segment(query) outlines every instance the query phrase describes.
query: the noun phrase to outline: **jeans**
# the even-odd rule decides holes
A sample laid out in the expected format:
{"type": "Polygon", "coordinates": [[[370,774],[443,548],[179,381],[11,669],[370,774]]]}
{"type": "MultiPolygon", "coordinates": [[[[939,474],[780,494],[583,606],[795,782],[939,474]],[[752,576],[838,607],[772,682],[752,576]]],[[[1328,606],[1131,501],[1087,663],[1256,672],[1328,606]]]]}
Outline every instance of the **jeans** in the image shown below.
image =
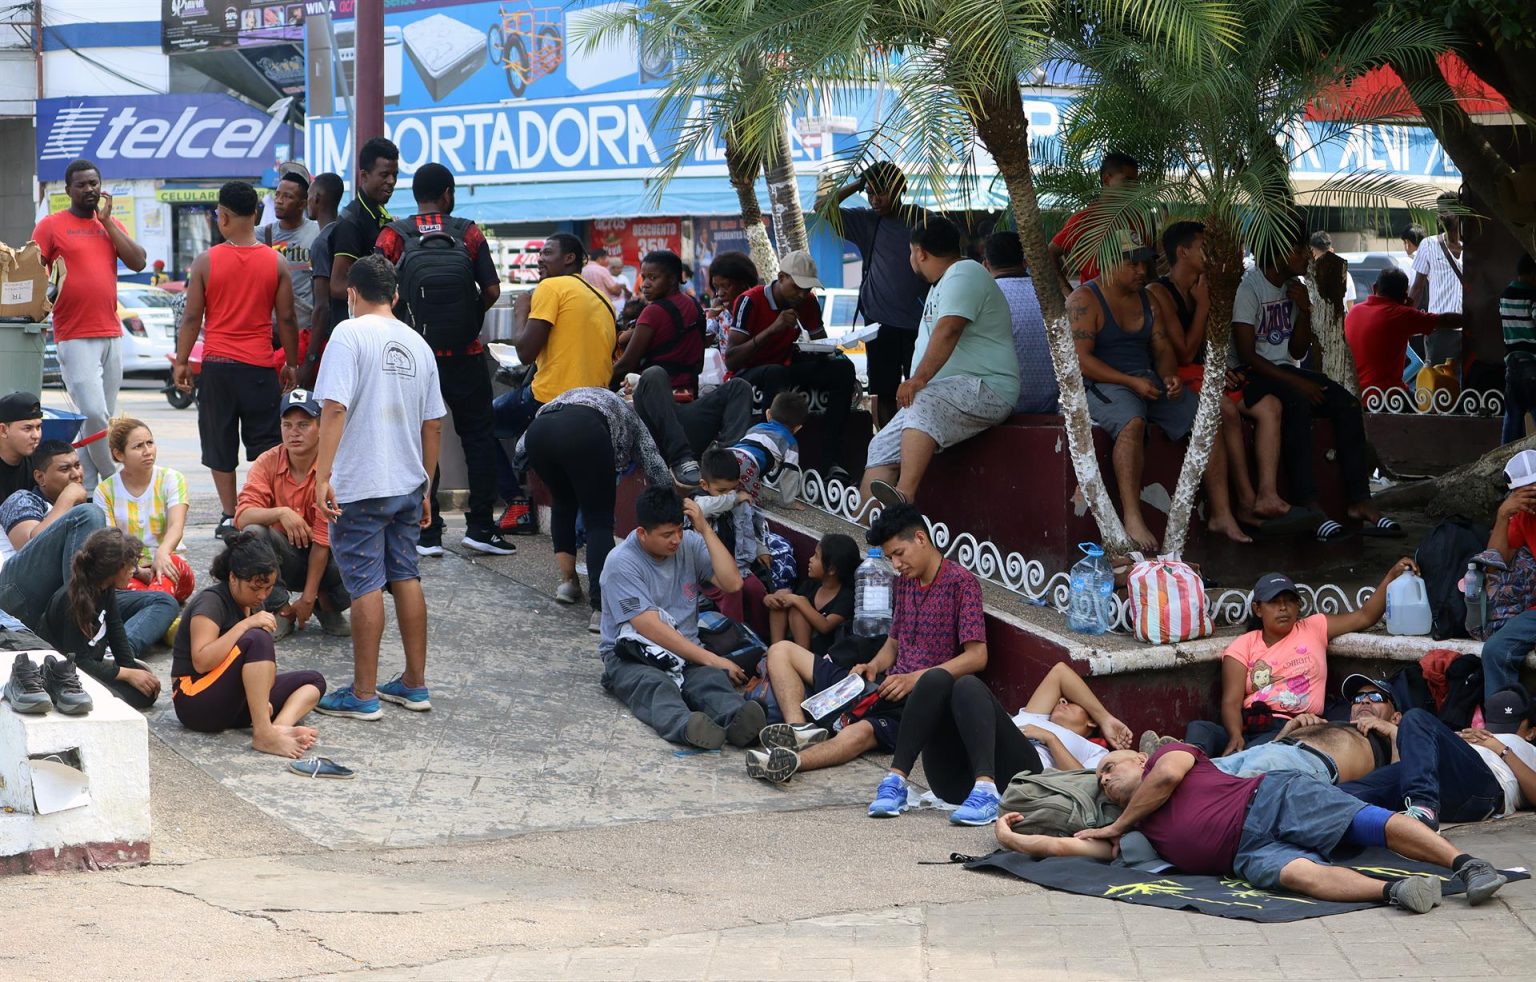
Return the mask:
{"type": "MultiPolygon", "coordinates": [[[[495,426],[490,378],[483,355],[437,356],[440,389],[444,402],[449,410],[464,453],[469,496],[466,511],[467,529],[470,533],[491,534],[495,529],[493,512],[497,493],[497,470],[495,426]]],[[[441,536],[444,522],[436,502],[441,473],[434,471],[431,489],[432,516],[429,532],[441,536]]]]}
{"type": "Polygon", "coordinates": [[[69,581],[72,559],[90,534],[106,527],[105,513],[95,504],[80,504],[53,523],[0,566],[0,608],[13,613],[35,631],[53,594],[69,581]]]}
{"type": "Polygon", "coordinates": [[[1220,770],[1235,777],[1248,777],[1280,771],[1297,771],[1328,784],[1335,783],[1335,775],[1320,756],[1298,746],[1266,741],[1224,757],[1217,758],[1212,763],[1220,770]]]}
{"type": "Polygon", "coordinates": [[[1347,503],[1354,504],[1370,500],[1369,473],[1366,455],[1367,444],[1360,404],[1348,391],[1321,374],[1279,364],[1280,372],[1308,380],[1324,388],[1324,402],[1315,407],[1292,385],[1253,374],[1243,392],[1246,405],[1254,406],[1266,395],[1275,395],[1282,404],[1282,448],[1290,500],[1303,505],[1316,501],[1319,495],[1313,465],[1312,420],[1319,415],[1329,418],[1333,425],[1335,447],[1347,503]]]}
{"type": "Polygon", "coordinates": [[[157,591],[142,591],[120,590],[116,594],[118,608],[124,623],[124,631],[132,647],[131,657],[141,661],[153,645],[162,640],[179,613],[180,606],[171,595],[157,591]]]}
{"type": "MultiPolygon", "coordinates": [[[[121,339],[114,337],[58,341],[57,354],[63,384],[80,413],[86,417],[79,435],[80,439],[105,430],[116,411],[118,394],[122,382],[121,339]]],[[[102,438],[82,448],[80,456],[84,471],[84,486],[91,490],[100,480],[112,475],[117,469],[106,440],[102,438]]]]}
{"type": "Polygon", "coordinates": [[[1525,432],[1525,416],[1536,411],[1536,405],[1523,404],[1518,398],[1517,393],[1511,388],[1506,388],[1504,395],[1506,409],[1501,434],[1501,443],[1506,444],[1522,438],[1525,432]]]}
{"type": "Polygon", "coordinates": [[[686,743],[686,730],[692,711],[702,712],[720,726],[727,727],[745,704],[744,697],[732,687],[729,676],[721,669],[690,664],[684,670],[681,690],[662,669],[623,658],[611,652],[603,655],[604,671],[601,684],[626,705],[637,719],[651,727],[666,740],[679,744],[686,743]]]}
{"type": "Polygon", "coordinates": [[[1476,822],[1500,813],[1504,804],[1501,784],[1474,747],[1425,709],[1410,709],[1399,721],[1396,741],[1401,761],[1378,769],[1358,780],[1341,785],[1341,789],[1368,803],[1399,811],[1406,800],[1435,810],[1441,821],[1476,822]]]}
{"type": "Polygon", "coordinates": [[[1536,610],[1528,610],[1510,619],[1484,642],[1481,657],[1484,676],[1484,702],[1496,693],[1519,682],[1519,673],[1526,656],[1536,647],[1536,610]]]}
{"type": "Polygon", "coordinates": [[[501,440],[516,441],[521,438],[542,404],[533,395],[530,384],[497,396],[493,402],[493,413],[495,444],[496,478],[501,497],[508,502],[525,494],[519,476],[513,468],[501,440]]]}
{"type": "MultiPolygon", "coordinates": [[[[1225,749],[1230,737],[1228,730],[1221,723],[1205,720],[1195,720],[1188,724],[1183,742],[1190,744],[1200,749],[1210,758],[1217,758],[1225,749]]],[[[1270,742],[1276,737],[1286,721],[1277,717],[1270,729],[1259,731],[1251,731],[1243,733],[1245,748],[1258,746],[1270,742]]]]}
{"type": "Polygon", "coordinates": [[[751,386],[744,380],[732,379],[702,397],[687,403],[677,403],[674,398],[670,377],[661,366],[652,366],[644,371],[634,391],[634,408],[652,435],[668,465],[675,467],[687,461],[695,461],[713,442],[725,447],[738,442],[751,426],[752,400],[751,386]]]}

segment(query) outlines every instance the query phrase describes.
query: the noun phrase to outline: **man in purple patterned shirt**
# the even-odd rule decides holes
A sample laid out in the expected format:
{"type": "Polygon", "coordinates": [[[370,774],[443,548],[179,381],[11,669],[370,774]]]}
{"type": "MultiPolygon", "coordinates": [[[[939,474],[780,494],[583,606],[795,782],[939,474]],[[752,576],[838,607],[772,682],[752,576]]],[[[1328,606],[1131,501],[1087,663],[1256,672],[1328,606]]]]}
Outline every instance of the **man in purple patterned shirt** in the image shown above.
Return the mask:
{"type": "Polygon", "coordinates": [[[893,750],[904,704],[923,673],[938,670],[960,678],[985,669],[988,651],[981,591],[975,576],[940,553],[931,540],[925,520],[917,508],[906,504],[885,509],[866,534],[869,545],[880,547],[899,575],[894,587],[892,623],[888,637],[872,660],[845,670],[824,656],[817,660],[809,651],[790,645],[774,646],[768,654],[768,676],[785,722],[765,727],[760,735],[764,749],[747,752],[748,775],[781,784],[799,771],[841,765],[876,747],[887,753],[893,750]],[[807,720],[801,704],[808,690],[819,693],[853,674],[866,679],[866,694],[837,718],[835,735],[807,720]]]}

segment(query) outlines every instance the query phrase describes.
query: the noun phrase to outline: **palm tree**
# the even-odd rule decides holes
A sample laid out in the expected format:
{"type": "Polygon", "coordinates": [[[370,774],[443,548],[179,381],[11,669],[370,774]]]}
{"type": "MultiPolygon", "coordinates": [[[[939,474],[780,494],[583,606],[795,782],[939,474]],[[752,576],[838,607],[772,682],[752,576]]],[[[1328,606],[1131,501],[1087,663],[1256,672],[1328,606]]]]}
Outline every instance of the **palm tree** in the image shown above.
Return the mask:
{"type": "MultiPolygon", "coordinates": [[[[1212,38],[1230,38],[1233,25],[1225,4],[1206,0],[1089,0],[1079,3],[1006,0],[653,0],[615,23],[646,24],[646,37],[670,36],[683,44],[662,106],[704,98],[718,87],[725,102],[701,114],[673,149],[667,172],[675,171],[732,111],[740,124],[734,132],[744,153],[766,159],[766,150],[782,141],[783,104],[794,101],[851,102],[879,84],[889,85],[897,96],[845,163],[845,173],[880,157],[899,156],[940,203],[978,171],[978,146],[991,156],[1008,191],[1025,255],[1035,271],[1052,268],[1030,166],[1029,126],[1018,84],[1052,52],[1052,37],[1068,23],[1100,31],[1133,30],[1151,45],[1190,57],[1212,38]],[[745,63],[763,65],[763,76],[744,78],[739,68],[745,63]]],[[[1050,336],[1073,464],[1082,492],[1110,550],[1125,551],[1130,545],[1098,468],[1083,383],[1066,321],[1064,300],[1050,276],[1034,278],[1050,336]]]]}
{"type": "MultiPolygon", "coordinates": [[[[1197,418],[1170,510],[1163,551],[1177,554],[1183,548],[1196,493],[1218,430],[1234,300],[1243,271],[1243,243],[1260,252],[1292,235],[1296,195],[1289,176],[1294,162],[1317,143],[1342,139],[1357,126],[1386,119],[1399,105],[1394,95],[1354,102],[1308,136],[1299,124],[1308,105],[1336,85],[1389,61],[1430,60],[1446,40],[1432,32],[1399,28],[1389,15],[1334,44],[1327,43],[1332,4],[1324,0],[1233,0],[1242,29],[1238,44],[1210,43],[1201,59],[1170,58],[1165,48],[1125,34],[1080,33],[1066,40],[1066,55],[1089,71],[1082,98],[1067,117],[1068,149],[1084,161],[1108,144],[1135,154],[1144,164],[1141,182],[1106,196],[1106,207],[1088,219],[1078,250],[1109,257],[1110,233],[1129,213],[1160,213],[1168,219],[1191,218],[1204,222],[1210,295],[1204,379],[1197,418]]],[[[1380,214],[1399,201],[1429,210],[1437,192],[1432,188],[1380,174],[1341,175],[1307,194],[1341,201],[1350,211],[1380,214]]]]}

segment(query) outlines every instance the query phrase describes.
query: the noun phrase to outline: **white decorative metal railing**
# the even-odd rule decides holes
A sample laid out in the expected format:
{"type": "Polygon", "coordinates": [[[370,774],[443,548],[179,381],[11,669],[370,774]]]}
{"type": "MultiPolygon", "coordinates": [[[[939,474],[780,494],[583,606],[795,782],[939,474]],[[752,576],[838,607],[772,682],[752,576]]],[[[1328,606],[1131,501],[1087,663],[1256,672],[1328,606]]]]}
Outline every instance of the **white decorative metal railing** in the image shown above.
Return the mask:
{"type": "MultiPolygon", "coordinates": [[[[1028,558],[1016,551],[1005,551],[990,540],[981,539],[969,532],[953,532],[946,524],[926,519],[931,539],[943,555],[955,561],[979,577],[1017,595],[1026,602],[1065,613],[1070,599],[1070,573],[1063,571],[1051,572],[1042,561],[1028,558]]],[[[805,469],[802,480],[801,499],[810,506],[844,520],[867,526],[880,512],[879,502],[871,502],[866,515],[858,488],[805,469]]],[[[1363,587],[1352,595],[1346,588],[1333,584],[1312,585],[1297,584],[1304,613],[1339,614],[1360,608],[1373,595],[1374,587],[1363,587]]],[[[1207,610],[1217,625],[1242,624],[1249,614],[1251,590],[1227,589],[1207,594],[1207,610]]],[[[1122,634],[1131,634],[1131,609],[1128,600],[1117,595],[1110,631],[1122,634]]]]}
{"type": "Polygon", "coordinates": [[[1409,389],[1397,388],[1385,390],[1378,387],[1370,387],[1361,393],[1360,399],[1365,412],[1375,414],[1418,414],[1503,417],[1504,411],[1504,394],[1498,390],[1468,390],[1457,392],[1447,389],[1409,389]]]}

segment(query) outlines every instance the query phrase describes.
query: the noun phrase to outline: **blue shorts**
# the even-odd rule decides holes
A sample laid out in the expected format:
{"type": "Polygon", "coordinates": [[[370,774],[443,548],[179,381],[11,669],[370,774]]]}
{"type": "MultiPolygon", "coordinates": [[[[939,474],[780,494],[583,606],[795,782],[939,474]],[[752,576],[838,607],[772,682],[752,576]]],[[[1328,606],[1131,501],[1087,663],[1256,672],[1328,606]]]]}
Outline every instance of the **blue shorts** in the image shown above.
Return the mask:
{"type": "Polygon", "coordinates": [[[1355,816],[1367,804],[1334,786],[1297,771],[1274,771],[1266,775],[1254,794],[1246,814],[1234,862],[1234,871],[1253,886],[1266,889],[1277,887],[1281,870],[1295,859],[1305,859],[1324,865],[1350,828],[1355,816]]]}
{"type": "Polygon", "coordinates": [[[341,505],[341,515],[330,524],[330,547],[346,590],[354,599],[381,589],[388,583],[419,579],[417,547],[424,490],[418,493],[384,498],[366,499],[341,505]]]}

